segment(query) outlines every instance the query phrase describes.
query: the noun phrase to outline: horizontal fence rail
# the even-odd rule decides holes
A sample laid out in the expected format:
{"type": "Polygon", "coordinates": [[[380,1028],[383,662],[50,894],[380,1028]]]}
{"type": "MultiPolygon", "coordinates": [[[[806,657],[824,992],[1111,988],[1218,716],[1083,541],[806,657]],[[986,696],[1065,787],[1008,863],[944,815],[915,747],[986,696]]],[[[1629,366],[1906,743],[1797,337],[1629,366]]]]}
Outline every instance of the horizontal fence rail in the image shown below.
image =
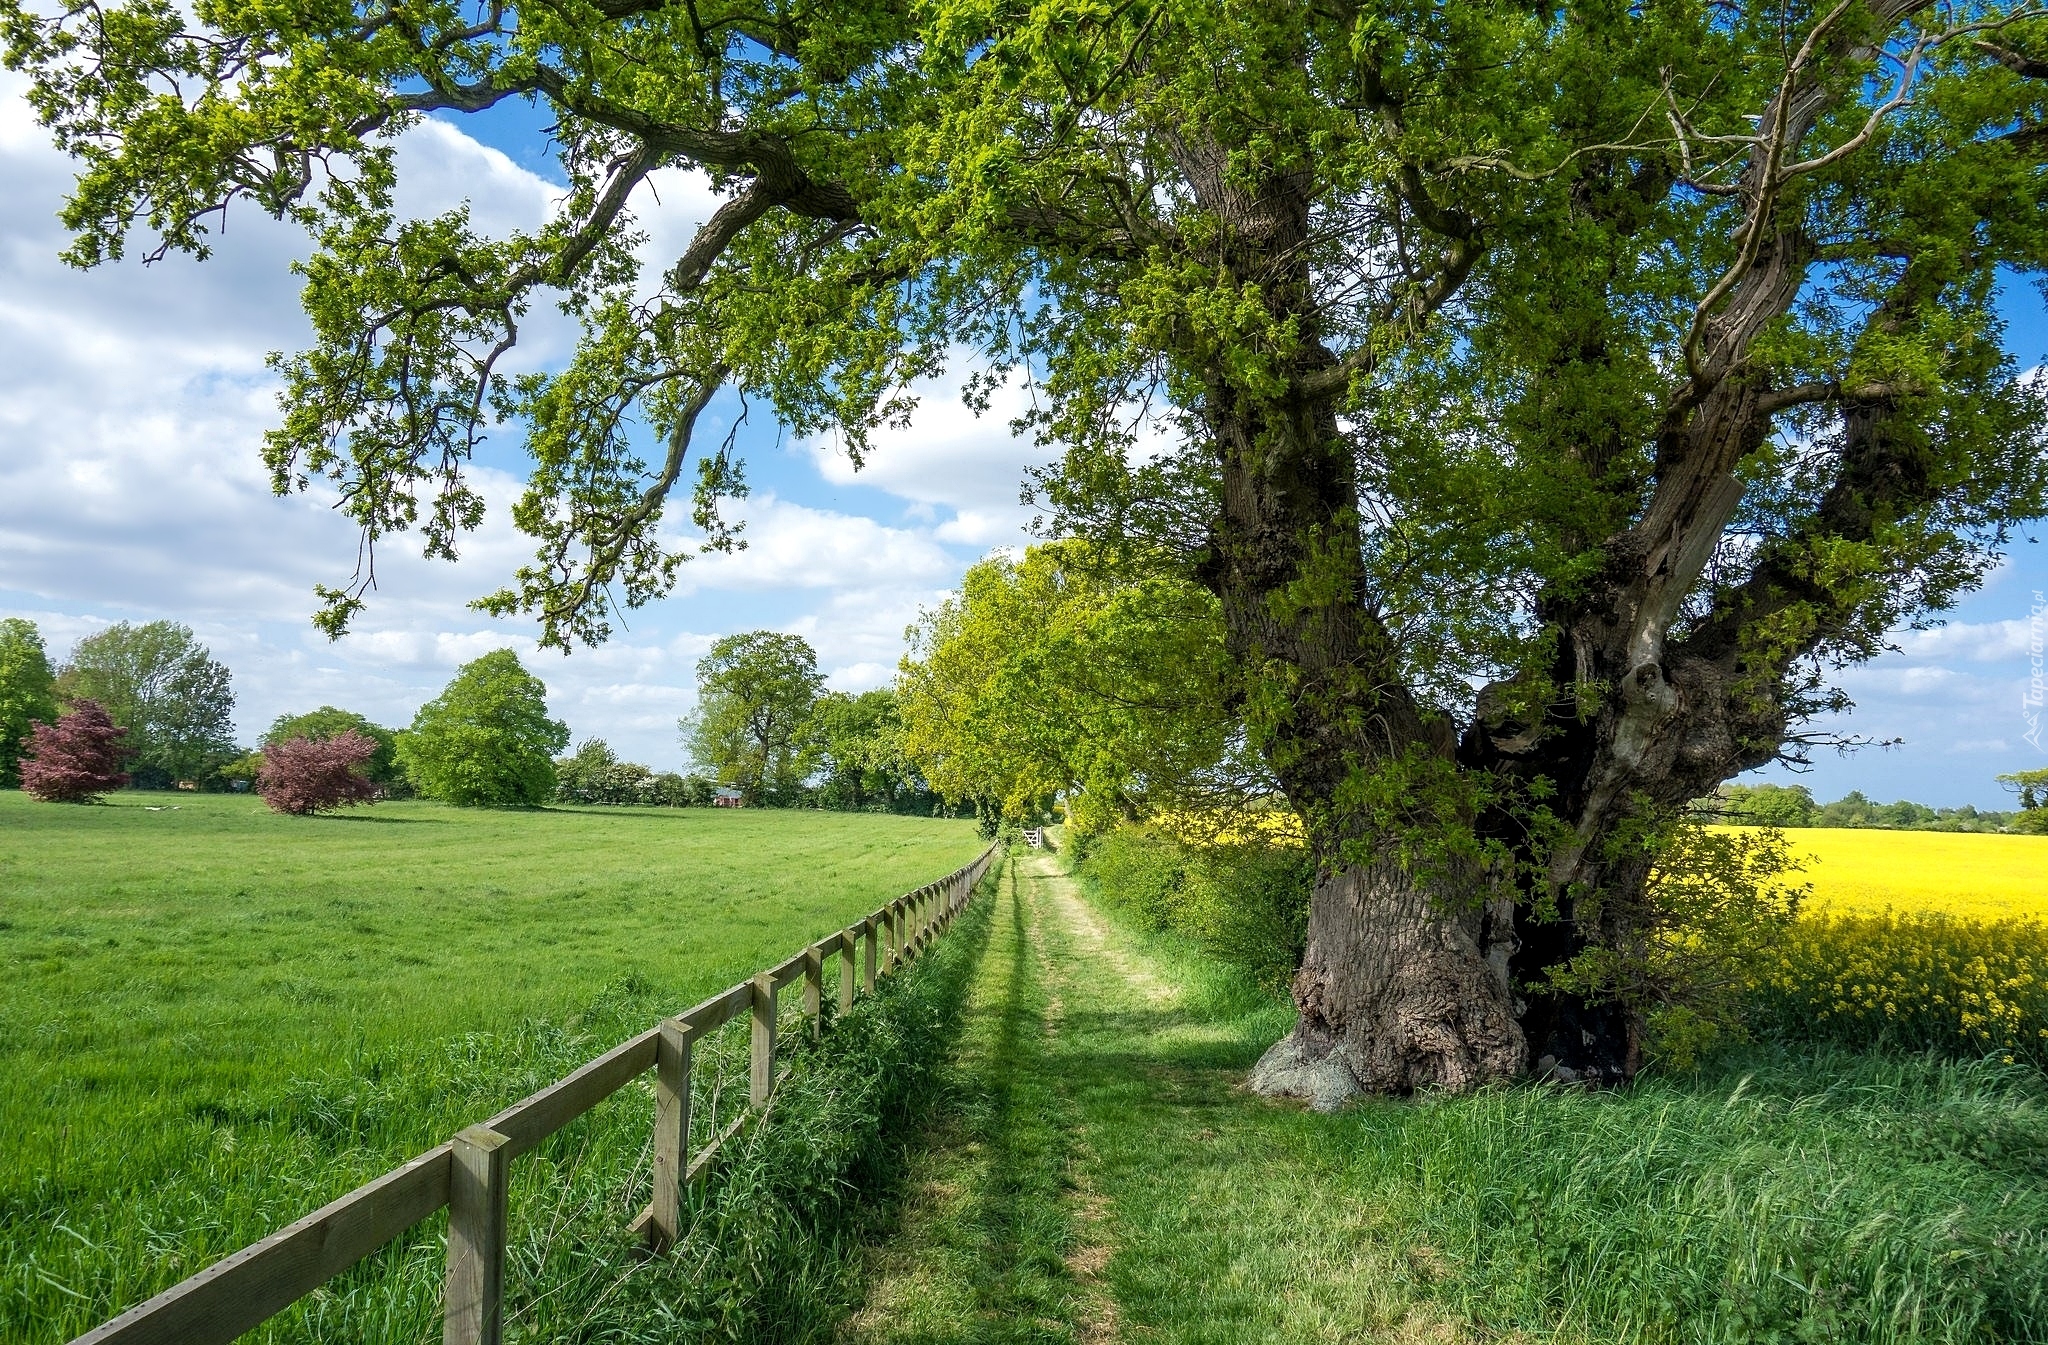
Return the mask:
{"type": "Polygon", "coordinates": [[[778,992],[801,980],[804,1012],[814,1036],[822,1031],[826,962],[839,959],[836,1007],[842,1012],[931,944],[968,902],[998,854],[993,844],[971,863],[938,881],[904,895],[784,961],[629,1039],[551,1085],[260,1241],[244,1248],[76,1339],[71,1345],[223,1345],[264,1322],[443,1208],[450,1210],[444,1299],[444,1345],[499,1345],[511,1162],[651,1069],[656,1071],[652,1200],[631,1225],[654,1251],[664,1250],[679,1237],[685,1187],[705,1171],[723,1146],[770,1103],[777,1082],[778,992]],[[715,1093],[709,1143],[690,1151],[693,1058],[697,1043],[744,1015],[751,1018],[747,1099],[723,1126],[717,1126],[715,1093]]]}

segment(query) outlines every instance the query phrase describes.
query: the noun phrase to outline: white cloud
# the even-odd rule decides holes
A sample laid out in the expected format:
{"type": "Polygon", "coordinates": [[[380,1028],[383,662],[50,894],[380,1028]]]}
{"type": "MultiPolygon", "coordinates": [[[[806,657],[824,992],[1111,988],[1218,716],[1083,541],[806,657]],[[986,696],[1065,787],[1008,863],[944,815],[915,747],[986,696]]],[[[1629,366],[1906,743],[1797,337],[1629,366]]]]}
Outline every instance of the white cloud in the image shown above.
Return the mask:
{"type": "Polygon", "coordinates": [[[958,373],[913,387],[919,401],[907,429],[883,428],[875,435],[864,465],[857,470],[845,452],[832,443],[814,442],[805,446],[828,483],[875,487],[932,510],[924,518],[933,518],[939,508],[954,513],[935,535],[942,541],[980,547],[1019,540],[1035,511],[1018,501],[1027,467],[1049,464],[1055,455],[1011,431],[1011,422],[1030,408],[1031,391],[1020,371],[994,393],[988,411],[978,416],[961,399],[958,373]]]}
{"type": "Polygon", "coordinates": [[[893,682],[897,669],[894,663],[861,662],[832,670],[827,679],[830,689],[855,694],[889,685],[893,682]]]}
{"type": "Polygon", "coordinates": [[[563,189],[515,163],[500,150],[479,143],[456,126],[435,118],[426,118],[407,131],[398,142],[397,162],[398,182],[393,204],[403,217],[429,218],[468,204],[473,228],[484,235],[501,238],[514,231],[533,231],[553,217],[564,196],[563,189]]]}
{"type": "Polygon", "coordinates": [[[1998,662],[2024,657],[2030,638],[2029,623],[2021,618],[1987,622],[1955,622],[1929,630],[1909,632],[1898,641],[1901,653],[1907,659],[1940,659],[1979,662],[1998,662]]]}
{"type": "Polygon", "coordinates": [[[684,567],[677,593],[685,595],[711,590],[824,589],[939,581],[957,574],[957,561],[927,535],[882,524],[863,516],[813,509],[765,493],[744,501],[731,511],[734,519],[744,521],[746,550],[697,555],[684,567]]]}
{"type": "Polygon", "coordinates": [[[641,293],[644,297],[658,286],[660,278],[688,247],[699,227],[710,218],[721,202],[713,190],[708,176],[699,170],[666,168],[655,171],[634,192],[630,200],[636,223],[645,236],[635,252],[643,267],[641,293]]]}

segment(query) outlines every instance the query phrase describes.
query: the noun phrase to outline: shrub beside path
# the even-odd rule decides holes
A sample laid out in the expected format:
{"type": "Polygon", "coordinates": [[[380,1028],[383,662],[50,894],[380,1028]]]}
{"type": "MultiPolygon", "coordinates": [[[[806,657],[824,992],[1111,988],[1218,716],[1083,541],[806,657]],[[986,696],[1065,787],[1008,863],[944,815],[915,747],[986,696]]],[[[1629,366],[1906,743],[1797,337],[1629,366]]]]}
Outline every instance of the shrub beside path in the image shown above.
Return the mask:
{"type": "Polygon", "coordinates": [[[1692,1078],[1650,1078],[1624,1094],[1592,1094],[1523,1087],[1452,1099],[1363,1103],[1331,1118],[1261,1101],[1236,1089],[1261,1049],[1290,1026],[1290,1006],[1211,958],[1131,930],[1089,901],[1048,855],[1025,853],[1003,875],[937,1127],[909,1160],[908,1191],[894,1235],[867,1251],[865,1303],[838,1330],[842,1345],[1088,1345],[1119,1340],[1235,1345],[1280,1341],[1729,1340],[1811,1336],[1848,1341],[2044,1340],[2048,1330],[2048,1087],[2037,1072],[1985,1062],[1764,1049],[1733,1053],[1692,1078]]]}

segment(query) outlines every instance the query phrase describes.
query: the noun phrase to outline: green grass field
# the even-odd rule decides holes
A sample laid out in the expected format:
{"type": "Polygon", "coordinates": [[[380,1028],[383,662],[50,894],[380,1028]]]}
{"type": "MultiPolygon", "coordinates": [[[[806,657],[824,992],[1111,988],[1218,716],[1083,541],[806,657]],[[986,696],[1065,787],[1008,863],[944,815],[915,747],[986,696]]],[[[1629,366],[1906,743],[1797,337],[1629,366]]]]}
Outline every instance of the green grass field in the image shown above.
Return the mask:
{"type": "Polygon", "coordinates": [[[0,792],[0,1193],[0,1341],[60,1341],[499,1109],[627,1035],[971,858],[980,845],[969,822],[865,815],[709,810],[465,811],[412,802],[314,820],[277,817],[248,797],[124,794],[104,808],[59,807],[0,792]]]}

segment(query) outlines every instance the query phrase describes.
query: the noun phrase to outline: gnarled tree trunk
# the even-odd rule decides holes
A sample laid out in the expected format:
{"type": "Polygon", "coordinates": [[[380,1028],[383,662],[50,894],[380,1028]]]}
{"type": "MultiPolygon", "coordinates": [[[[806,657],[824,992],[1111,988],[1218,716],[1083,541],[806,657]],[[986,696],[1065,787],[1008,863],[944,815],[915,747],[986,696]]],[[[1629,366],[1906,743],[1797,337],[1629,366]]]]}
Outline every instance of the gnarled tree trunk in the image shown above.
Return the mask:
{"type": "Polygon", "coordinates": [[[1269,696],[1249,715],[1268,762],[1306,822],[1322,868],[1313,899],[1307,960],[1295,982],[1300,1024],[1260,1065],[1253,1087],[1330,1108],[1358,1092],[1471,1087],[1521,1073],[1525,1054],[1507,978],[1505,910],[1488,915],[1477,886],[1449,893],[1406,872],[1352,795],[1361,775],[1408,760],[1450,764],[1456,745],[1448,722],[1423,710],[1403,681],[1399,647],[1373,609],[1356,540],[1360,506],[1354,449],[1337,422],[1343,381],[1325,377],[1337,360],[1317,338],[1319,316],[1309,274],[1312,175],[1297,171],[1248,182],[1222,146],[1191,134],[1179,143],[1183,171],[1220,224],[1221,270],[1261,298],[1275,329],[1296,332],[1289,374],[1278,390],[1263,379],[1241,381],[1229,365],[1206,358],[1199,341],[1183,354],[1188,370],[1204,384],[1203,412],[1218,455],[1220,498],[1200,576],[1218,597],[1230,651],[1268,687],[1286,686],[1285,698],[1269,696]]]}
{"type": "Polygon", "coordinates": [[[1522,1072],[1525,1047],[1508,978],[1509,903],[1465,904],[1455,910],[1396,863],[1384,862],[1363,867],[1326,867],[1313,894],[1306,954],[1293,989],[1301,1017],[1295,1030],[1267,1051],[1249,1077],[1248,1086],[1264,1095],[1300,1098],[1321,1111],[1333,1108],[1359,1092],[1406,1093],[1422,1089],[1463,1090],[1522,1072]]]}

